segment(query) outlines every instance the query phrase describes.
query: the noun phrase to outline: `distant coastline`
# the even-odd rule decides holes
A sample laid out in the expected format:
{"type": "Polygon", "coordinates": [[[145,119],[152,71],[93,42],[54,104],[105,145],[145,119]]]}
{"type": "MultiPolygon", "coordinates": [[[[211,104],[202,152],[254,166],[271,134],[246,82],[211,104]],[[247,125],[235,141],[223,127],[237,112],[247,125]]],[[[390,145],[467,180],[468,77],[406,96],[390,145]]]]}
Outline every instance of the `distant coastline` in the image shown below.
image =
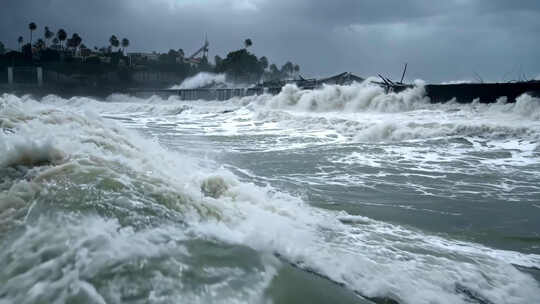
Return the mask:
{"type": "Polygon", "coordinates": [[[293,78],[299,75],[300,66],[288,61],[279,68],[276,64],[271,64],[266,56],[258,57],[248,50],[253,44],[252,39],[245,39],[241,48],[230,52],[223,58],[217,55],[210,62],[209,55],[209,43],[207,39],[194,53],[186,55],[182,48],[170,50],[166,53],[150,52],[129,52],[130,40],[126,38],[119,39],[116,35],[111,35],[106,46],[90,48],[84,44],[83,36],[75,32],[69,36],[67,30],[59,29],[55,32],[48,27],[44,27],[42,36],[34,34],[41,29],[32,21],[28,26],[29,38],[26,42],[22,35],[17,40],[18,49],[6,49],[0,41],[0,91],[5,92],[53,93],[60,95],[70,95],[74,92],[83,92],[97,97],[113,92],[123,92],[130,88],[165,88],[177,85],[187,78],[202,72],[207,72],[225,74],[229,82],[256,83],[263,80],[279,80],[293,78]]]}

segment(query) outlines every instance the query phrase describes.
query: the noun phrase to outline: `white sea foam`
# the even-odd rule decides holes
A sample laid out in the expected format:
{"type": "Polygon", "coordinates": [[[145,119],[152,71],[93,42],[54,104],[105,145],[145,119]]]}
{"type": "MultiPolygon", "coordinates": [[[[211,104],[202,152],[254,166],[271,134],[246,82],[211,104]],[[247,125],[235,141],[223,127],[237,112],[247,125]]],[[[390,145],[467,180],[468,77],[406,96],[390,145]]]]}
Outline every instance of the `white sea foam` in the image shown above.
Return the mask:
{"type": "MultiPolygon", "coordinates": [[[[92,298],[99,303],[107,295],[115,295],[129,281],[111,281],[110,287],[102,289],[91,283],[92,278],[119,263],[151,257],[166,258],[175,253],[183,255],[183,246],[173,245],[192,235],[250,247],[264,253],[276,252],[303,268],[311,269],[367,296],[394,298],[403,303],[467,303],[466,297],[456,292],[456,284],[464,286],[495,303],[530,303],[540,296],[540,287],[533,278],[515,269],[511,264],[540,268],[540,256],[492,249],[480,245],[432,236],[412,229],[360,217],[353,222],[349,214],[313,208],[297,198],[270,187],[264,188],[243,182],[227,170],[211,168],[201,165],[202,160],[166,150],[154,141],[142,138],[111,122],[102,119],[88,109],[82,112],[68,102],[48,100],[41,104],[26,98],[20,99],[4,94],[0,100],[0,126],[5,129],[0,147],[0,155],[15,155],[17,151],[37,150],[35,159],[45,159],[49,162],[32,162],[38,166],[21,179],[13,179],[9,190],[1,190],[3,197],[13,197],[16,189],[29,182],[42,188],[30,197],[18,196],[22,202],[18,207],[27,216],[16,219],[37,218],[33,226],[6,246],[1,260],[9,271],[2,272],[0,292],[15,302],[38,298],[68,300],[74,297],[92,298]],[[30,207],[37,197],[48,197],[54,203],[56,196],[66,192],[68,198],[88,188],[107,194],[95,201],[106,204],[105,214],[113,214],[113,220],[92,217],[51,223],[38,218],[39,209],[30,207]],[[143,207],[153,207],[186,224],[187,228],[172,225],[140,228],[134,223],[120,224],[114,219],[118,214],[142,212],[143,207]],[[53,258],[47,261],[40,260],[41,253],[30,250],[32,244],[50,244],[53,258]],[[210,178],[220,181],[219,195],[203,195],[210,178]],[[61,157],[53,157],[51,151],[61,151],[61,157]],[[23,267],[28,269],[21,275],[17,271],[23,267]]],[[[337,125],[341,128],[351,127],[354,134],[366,127],[366,122],[354,113],[344,119],[313,116],[305,111],[315,110],[315,115],[322,110],[369,109],[379,113],[368,122],[375,123],[383,119],[386,112],[409,111],[428,107],[421,98],[399,95],[378,99],[384,105],[362,102],[362,98],[336,92],[336,87],[321,95],[342,96],[342,100],[329,107],[317,103],[313,109],[311,100],[323,100],[330,97],[301,97],[307,95],[290,86],[292,102],[283,94],[267,104],[254,106],[257,113],[241,112],[245,120],[270,115],[277,123],[278,129],[294,121],[308,129],[317,124],[324,128],[337,125]],[[387,102],[389,98],[399,103],[396,107],[387,102]],[[271,109],[285,107],[288,112],[271,109]]],[[[254,276],[254,285],[246,285],[239,302],[251,302],[262,294],[275,272],[274,265],[268,264],[268,269],[260,276],[254,276]],[[248,289],[254,289],[256,293],[249,295],[248,289]]],[[[166,296],[165,289],[174,291],[174,282],[158,277],[150,277],[156,284],[155,296],[166,296]]],[[[219,299],[223,289],[217,288],[202,296],[190,298],[197,302],[219,299]]],[[[3,167],[28,164],[10,156],[3,158],[3,167]]],[[[439,112],[440,117],[447,115],[465,115],[463,122],[470,118],[460,111],[451,113],[439,112]]],[[[475,105],[465,111],[487,111],[493,109],[475,105]]],[[[249,123],[244,128],[257,128],[256,124],[249,123]]],[[[276,132],[274,128],[263,128],[264,132],[276,132]]],[[[75,199],[72,204],[86,202],[75,199]]],[[[233,271],[229,275],[242,278],[233,271]]],[[[99,107],[101,103],[94,102],[93,107],[99,107]]],[[[223,296],[225,302],[234,300],[223,296]]],[[[184,268],[181,263],[173,267],[184,268]]]]}
{"type": "Polygon", "coordinates": [[[315,90],[302,90],[294,85],[286,85],[279,94],[264,103],[272,108],[292,109],[304,111],[323,112],[335,111],[354,112],[370,110],[381,112],[396,112],[410,110],[418,107],[428,102],[424,95],[424,89],[422,85],[397,93],[385,94],[383,88],[372,84],[368,81],[361,83],[356,83],[350,86],[326,85],[323,88],[315,90]]]}
{"type": "Polygon", "coordinates": [[[258,272],[248,272],[222,261],[219,265],[201,268],[197,275],[208,281],[199,283],[200,289],[190,288],[189,271],[194,267],[188,241],[192,238],[186,235],[181,226],[168,225],[138,230],[121,225],[118,221],[92,217],[80,219],[60,215],[54,218],[40,219],[26,229],[13,244],[4,247],[0,254],[3,270],[1,276],[3,283],[0,287],[4,303],[34,303],[38,302],[61,303],[86,302],[91,303],[118,303],[125,302],[126,298],[137,299],[146,303],[161,303],[179,299],[193,303],[260,303],[265,290],[275,273],[276,266],[269,262],[258,272]],[[212,284],[213,279],[227,277],[219,284],[212,284]]]}
{"type": "Polygon", "coordinates": [[[225,74],[218,74],[202,72],[194,76],[188,78],[183,81],[180,85],[176,85],[171,88],[173,89],[194,89],[209,86],[227,86],[225,74]]]}
{"type": "Polygon", "coordinates": [[[321,212],[311,209],[300,202],[296,202],[276,196],[268,197],[256,189],[241,192],[248,204],[236,205],[244,215],[242,221],[234,224],[218,223],[213,222],[206,226],[207,233],[228,241],[252,246],[260,250],[277,251],[289,260],[328,276],[368,296],[390,297],[405,303],[465,303],[465,298],[455,292],[456,281],[478,292],[484,297],[495,302],[524,303],[536,297],[540,291],[536,283],[506,263],[533,266],[540,264],[540,256],[522,255],[509,252],[493,250],[476,245],[431,237],[399,227],[376,222],[362,217],[358,225],[341,224],[342,217],[350,220],[351,216],[321,212]],[[488,283],[483,275],[488,273],[488,283]],[[519,289],[519,294],[509,295],[519,289]],[[328,232],[333,236],[328,239],[328,232]]]}
{"type": "MultiPolygon", "coordinates": [[[[225,128],[232,132],[267,134],[283,132],[296,133],[304,129],[307,136],[311,129],[312,136],[316,136],[319,131],[333,132],[335,136],[355,141],[396,141],[447,136],[480,136],[497,137],[503,135],[536,136],[540,121],[540,100],[526,95],[519,97],[516,103],[506,103],[502,101],[488,105],[476,103],[468,105],[462,105],[453,103],[432,105],[425,99],[422,86],[399,93],[385,94],[383,90],[366,82],[349,86],[327,86],[319,90],[301,90],[291,85],[285,87],[282,93],[276,96],[265,95],[235,99],[225,102],[184,102],[175,97],[164,99],[157,97],[144,99],[118,95],[108,98],[107,103],[100,103],[84,98],[74,98],[63,101],[64,104],[96,110],[104,114],[120,114],[125,117],[139,115],[144,123],[158,119],[163,119],[162,115],[178,115],[188,111],[190,115],[177,119],[166,120],[166,123],[176,123],[183,120],[199,120],[208,112],[213,115],[205,118],[209,126],[204,128],[206,134],[223,134],[225,128]],[[237,111],[229,115],[216,115],[216,112],[242,109],[247,104],[246,111],[237,111]],[[230,118],[226,124],[222,123],[221,116],[230,118]]],[[[43,100],[49,102],[58,98],[52,96],[43,100]]]]}
{"type": "Polygon", "coordinates": [[[275,272],[273,263],[266,264],[267,270],[247,273],[233,264],[229,267],[205,268],[202,276],[227,278],[218,285],[209,284],[204,290],[184,288],[182,278],[182,261],[187,259],[183,244],[185,228],[182,223],[222,217],[214,199],[203,200],[201,185],[211,175],[192,159],[166,151],[153,141],[144,139],[88,111],[81,114],[68,110],[69,106],[60,110],[58,101],[53,107],[30,100],[3,95],[0,101],[0,125],[4,131],[0,133],[0,174],[4,174],[0,188],[0,264],[2,268],[0,292],[4,301],[18,303],[91,301],[96,303],[119,302],[131,293],[144,293],[150,287],[148,301],[156,303],[181,298],[200,303],[253,303],[259,301],[275,272]],[[142,271],[126,276],[122,275],[133,263],[140,265],[142,271]],[[103,217],[96,218],[85,206],[95,210],[105,207],[103,217]],[[176,266],[177,274],[160,273],[159,269],[165,269],[176,266]],[[151,227],[143,225],[149,218],[163,215],[149,222],[151,227]],[[169,224],[172,217],[178,222],[177,226],[169,224]],[[155,264],[156,269],[146,268],[148,264],[155,264]],[[99,286],[100,279],[108,283],[104,286],[99,286]],[[145,216],[144,210],[154,210],[145,216]],[[17,227],[25,229],[17,234],[17,227]]]}
{"type": "MultiPolygon", "coordinates": [[[[344,136],[357,141],[397,141],[448,136],[477,136],[498,137],[505,134],[509,136],[530,136],[537,137],[540,126],[540,99],[525,95],[519,97],[515,103],[506,103],[503,98],[494,104],[486,104],[474,103],[465,105],[452,102],[444,104],[430,104],[421,86],[398,93],[385,94],[383,89],[368,82],[346,86],[326,86],[317,90],[302,90],[293,85],[286,85],[280,94],[273,96],[266,95],[254,97],[245,97],[242,102],[249,103],[248,109],[254,114],[251,119],[255,122],[272,123],[278,127],[270,130],[269,134],[287,129],[293,129],[297,132],[301,130],[311,130],[314,135],[321,130],[335,130],[338,136],[344,136]]],[[[242,132],[250,132],[250,129],[242,128],[242,132]]]]}

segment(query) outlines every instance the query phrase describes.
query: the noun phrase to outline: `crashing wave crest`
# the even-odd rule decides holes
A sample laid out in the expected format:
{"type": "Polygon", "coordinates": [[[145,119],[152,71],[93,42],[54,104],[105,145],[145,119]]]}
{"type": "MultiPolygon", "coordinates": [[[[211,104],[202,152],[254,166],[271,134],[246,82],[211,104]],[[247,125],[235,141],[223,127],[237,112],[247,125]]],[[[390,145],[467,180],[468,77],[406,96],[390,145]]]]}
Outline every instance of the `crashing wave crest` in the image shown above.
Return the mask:
{"type": "Polygon", "coordinates": [[[285,86],[279,94],[266,100],[264,104],[269,107],[275,109],[286,109],[316,112],[328,112],[333,111],[352,112],[367,111],[390,112],[398,112],[416,109],[428,103],[429,99],[426,98],[424,89],[422,85],[397,93],[390,93],[386,94],[383,88],[382,88],[367,81],[346,86],[336,85],[324,85],[322,88],[314,90],[303,90],[294,85],[289,84],[285,86]]]}
{"type": "MultiPolygon", "coordinates": [[[[150,288],[144,299],[155,302],[160,300],[149,296],[155,294],[180,296],[178,290],[190,294],[175,283],[190,279],[190,274],[206,275],[212,270],[219,274],[205,281],[217,280],[221,284],[209,284],[207,297],[192,295],[189,299],[210,302],[223,296],[229,302],[234,300],[229,296],[240,294],[242,302],[251,303],[264,292],[275,272],[274,261],[249,272],[249,267],[239,270],[235,266],[198,270],[196,257],[189,252],[190,243],[209,240],[251,248],[259,252],[274,252],[305,269],[319,273],[365,296],[393,298],[402,303],[429,303],[436,299],[441,303],[467,303],[467,297],[455,291],[457,282],[492,302],[524,303],[533,299],[540,293],[540,287],[531,277],[518,271],[511,264],[540,268],[540,257],[486,248],[479,245],[431,236],[400,226],[311,207],[300,199],[268,186],[264,188],[240,181],[228,170],[203,167],[201,160],[168,151],[152,140],[146,139],[90,112],[79,113],[77,107],[38,103],[30,98],[22,99],[5,95],[0,98],[0,111],[2,170],[9,172],[8,181],[0,184],[0,267],[6,270],[0,273],[0,294],[9,301],[19,302],[25,299],[59,299],[67,302],[92,298],[96,302],[114,302],[130,296],[129,291],[150,288]],[[233,286],[244,277],[247,283],[241,293],[237,293],[233,286]],[[152,281],[150,287],[138,277],[152,281]],[[32,156],[18,158],[18,153],[32,156]]],[[[306,103],[299,97],[292,107],[306,103]]],[[[338,103],[337,108],[346,108],[346,103],[338,103]]],[[[407,98],[401,97],[402,104],[407,105],[407,98]]]]}
{"type": "Polygon", "coordinates": [[[202,72],[194,76],[190,77],[186,79],[179,85],[175,85],[170,89],[194,89],[206,87],[216,87],[223,86],[227,87],[228,85],[225,74],[218,74],[202,72]]]}

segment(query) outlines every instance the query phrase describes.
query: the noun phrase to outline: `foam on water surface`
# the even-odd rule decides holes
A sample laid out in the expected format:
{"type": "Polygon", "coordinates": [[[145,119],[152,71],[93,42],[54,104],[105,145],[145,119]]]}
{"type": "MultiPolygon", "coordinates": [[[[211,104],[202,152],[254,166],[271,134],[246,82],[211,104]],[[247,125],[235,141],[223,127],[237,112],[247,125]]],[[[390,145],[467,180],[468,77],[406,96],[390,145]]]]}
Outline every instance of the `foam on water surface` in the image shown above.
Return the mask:
{"type": "MultiPolygon", "coordinates": [[[[272,184],[287,180],[287,176],[260,175],[241,167],[223,166],[218,159],[205,159],[200,149],[222,149],[243,155],[253,153],[282,153],[326,155],[318,161],[321,175],[299,174],[288,179],[297,182],[315,181],[321,185],[369,182],[374,178],[390,183],[389,175],[434,179],[451,174],[478,174],[478,165],[516,173],[516,167],[524,168],[521,173],[537,179],[538,129],[533,98],[521,97],[516,105],[429,105],[417,91],[388,95],[374,87],[359,85],[355,87],[325,87],[321,91],[305,92],[289,86],[278,96],[261,96],[230,100],[225,103],[207,102],[184,103],[174,98],[141,100],[116,95],[103,102],[83,98],[61,99],[50,95],[38,102],[30,97],[1,96],[0,106],[0,168],[3,179],[0,185],[0,264],[2,268],[0,294],[8,302],[33,303],[40,299],[63,302],[88,300],[96,303],[133,301],[162,302],[181,297],[192,302],[254,303],[267,301],[265,292],[281,267],[274,253],[305,270],[313,271],[367,297],[391,298],[402,303],[468,303],[472,298],[462,291],[467,290],[493,303],[530,303],[540,296],[538,280],[514,267],[540,268],[540,255],[493,248],[407,226],[311,205],[301,196],[288,193],[272,184]],[[378,169],[358,174],[344,171],[338,164],[378,169]],[[183,147],[175,137],[198,141],[194,147],[183,147]],[[163,147],[164,136],[176,144],[173,152],[163,147]],[[218,146],[201,145],[219,137],[218,146]],[[359,144],[366,145],[363,151],[350,150],[359,144]],[[231,258],[236,255],[245,256],[245,263],[231,258]],[[144,137],[121,125],[143,131],[144,137]],[[489,153],[500,153],[500,158],[489,158],[489,153]],[[432,140],[432,149],[422,145],[432,140]]],[[[500,187],[506,189],[516,182],[533,189],[522,175],[511,177],[500,187]]],[[[486,193],[494,193],[487,181],[486,193]]]]}

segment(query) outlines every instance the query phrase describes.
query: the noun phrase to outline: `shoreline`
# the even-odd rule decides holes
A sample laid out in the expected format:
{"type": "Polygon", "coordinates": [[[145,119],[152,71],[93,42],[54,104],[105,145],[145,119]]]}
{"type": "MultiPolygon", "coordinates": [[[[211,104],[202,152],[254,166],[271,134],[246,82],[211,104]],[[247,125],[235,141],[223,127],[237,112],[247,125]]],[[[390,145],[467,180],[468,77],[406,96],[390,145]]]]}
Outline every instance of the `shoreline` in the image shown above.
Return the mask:
{"type": "MultiPolygon", "coordinates": [[[[280,93],[285,84],[278,86],[269,87],[260,85],[251,87],[239,88],[206,88],[184,89],[172,89],[160,87],[142,86],[107,86],[55,85],[45,84],[40,86],[35,84],[0,84],[0,93],[14,94],[18,96],[29,95],[40,98],[50,95],[58,96],[63,98],[84,97],[90,97],[102,100],[114,94],[123,94],[143,98],[155,95],[165,98],[178,95],[181,100],[217,100],[221,101],[236,97],[240,97],[268,94],[276,95],[280,93]]],[[[540,81],[530,81],[528,82],[502,83],[475,83],[453,84],[424,84],[425,94],[433,103],[442,103],[453,101],[464,104],[476,102],[487,103],[497,103],[501,98],[505,98],[508,103],[516,102],[517,98],[522,95],[527,94],[533,97],[540,97],[540,81]]],[[[384,88],[386,93],[398,93],[416,86],[394,83],[375,83],[374,84],[384,88]]],[[[300,89],[315,90],[321,86],[312,86],[306,87],[300,82],[291,82],[297,85],[300,89]]]]}

